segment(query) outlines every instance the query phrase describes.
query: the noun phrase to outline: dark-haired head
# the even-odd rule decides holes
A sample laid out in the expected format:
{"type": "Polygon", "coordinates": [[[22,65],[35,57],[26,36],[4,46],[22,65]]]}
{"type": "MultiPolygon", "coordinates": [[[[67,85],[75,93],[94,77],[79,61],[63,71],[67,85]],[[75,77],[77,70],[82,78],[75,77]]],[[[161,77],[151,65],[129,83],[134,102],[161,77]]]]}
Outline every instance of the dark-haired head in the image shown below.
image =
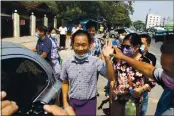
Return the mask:
{"type": "Polygon", "coordinates": [[[96,22],[90,20],[90,22],[89,20],[86,24],[86,29],[91,29],[89,28],[94,27],[96,30],[97,26],[96,22]]]}
{"type": "Polygon", "coordinates": [[[147,34],[142,34],[140,35],[142,40],[142,38],[144,38],[147,44],[150,45],[151,43],[151,37],[147,34]]]}
{"type": "Polygon", "coordinates": [[[41,26],[37,27],[36,31],[37,29],[37,33],[39,30],[40,33],[44,33],[46,36],[46,34],[48,30],[49,29],[45,26],[41,26]]]}
{"type": "Polygon", "coordinates": [[[52,31],[55,31],[57,34],[57,30],[53,27],[51,27],[48,29],[48,33],[51,34],[52,31]]]}
{"type": "Polygon", "coordinates": [[[74,43],[76,35],[77,36],[86,36],[88,40],[89,45],[91,41],[91,38],[88,32],[83,30],[79,30],[75,32],[72,36],[72,43],[74,43]]]}
{"type": "Polygon", "coordinates": [[[144,50],[145,54],[148,50],[150,46],[151,41],[151,37],[147,34],[140,34],[141,40],[143,45],[145,46],[144,50]]]}
{"type": "Polygon", "coordinates": [[[135,33],[130,33],[132,34],[128,34],[124,39],[122,44],[121,49],[126,56],[138,55],[137,54],[137,53],[141,53],[140,48],[140,47],[142,43],[141,44],[141,39],[139,35],[135,33]]]}
{"type": "Polygon", "coordinates": [[[140,35],[139,35],[135,33],[131,33],[126,36],[125,37],[123,41],[125,41],[129,40],[131,45],[134,47],[140,46],[142,44],[140,35]]]}
{"type": "Polygon", "coordinates": [[[161,47],[160,49],[162,54],[161,55],[161,64],[163,69],[167,75],[174,78],[174,40],[170,39],[172,40],[168,40],[164,41],[164,42],[161,47]]]}
{"type": "Polygon", "coordinates": [[[164,41],[160,49],[161,51],[161,53],[172,54],[174,54],[174,40],[170,39],[172,40],[168,40],[164,41]]]}
{"type": "Polygon", "coordinates": [[[91,40],[90,36],[88,32],[83,30],[79,30],[75,32],[72,36],[72,42],[74,50],[77,55],[82,56],[87,53],[89,52],[89,48],[91,40]]]}
{"type": "Polygon", "coordinates": [[[92,21],[88,21],[86,24],[86,28],[88,32],[89,33],[91,38],[93,39],[95,35],[97,26],[96,22],[92,21]]]}

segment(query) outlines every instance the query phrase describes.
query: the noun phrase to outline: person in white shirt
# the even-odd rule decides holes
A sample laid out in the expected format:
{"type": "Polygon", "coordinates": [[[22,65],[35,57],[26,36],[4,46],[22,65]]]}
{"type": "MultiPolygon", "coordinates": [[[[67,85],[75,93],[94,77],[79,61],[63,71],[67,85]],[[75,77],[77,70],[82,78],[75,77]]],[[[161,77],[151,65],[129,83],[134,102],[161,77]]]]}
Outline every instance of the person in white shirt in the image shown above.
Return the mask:
{"type": "Polygon", "coordinates": [[[74,27],[72,29],[72,34],[70,35],[74,34],[77,30],[79,30],[78,24],[76,23],[74,27]]]}
{"type": "Polygon", "coordinates": [[[82,26],[83,25],[79,24],[79,30],[83,30],[82,26]]]}
{"type": "Polygon", "coordinates": [[[65,50],[65,44],[67,31],[67,27],[63,26],[65,25],[63,23],[62,26],[59,27],[60,37],[60,45],[59,45],[61,49],[62,46],[65,50]]]}

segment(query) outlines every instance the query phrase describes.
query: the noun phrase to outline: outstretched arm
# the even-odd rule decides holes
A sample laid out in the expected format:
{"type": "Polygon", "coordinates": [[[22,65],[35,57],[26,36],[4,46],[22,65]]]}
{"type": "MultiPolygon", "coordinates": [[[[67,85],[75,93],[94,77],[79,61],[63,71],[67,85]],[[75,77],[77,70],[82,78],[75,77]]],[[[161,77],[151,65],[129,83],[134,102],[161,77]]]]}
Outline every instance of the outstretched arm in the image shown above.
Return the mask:
{"type": "Polygon", "coordinates": [[[116,52],[116,54],[112,54],[112,56],[116,57],[115,58],[123,60],[130,64],[131,66],[137,70],[142,73],[146,76],[154,80],[155,80],[153,74],[153,70],[154,72],[155,67],[150,64],[143,62],[141,62],[126,56],[116,47],[114,47],[114,49],[116,52]]]}

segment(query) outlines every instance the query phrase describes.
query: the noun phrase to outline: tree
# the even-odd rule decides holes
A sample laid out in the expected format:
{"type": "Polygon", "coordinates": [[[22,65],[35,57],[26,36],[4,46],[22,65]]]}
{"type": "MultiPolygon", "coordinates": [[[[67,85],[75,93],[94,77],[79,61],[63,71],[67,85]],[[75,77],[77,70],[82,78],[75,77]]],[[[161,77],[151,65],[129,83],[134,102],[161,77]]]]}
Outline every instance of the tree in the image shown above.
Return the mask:
{"type": "Polygon", "coordinates": [[[133,12],[132,4],[126,3],[127,2],[117,1],[108,1],[110,2],[103,1],[98,2],[100,3],[101,11],[102,15],[106,18],[108,24],[110,24],[120,26],[129,26],[131,24],[131,20],[130,19],[129,14],[132,14],[133,12]]]}
{"type": "Polygon", "coordinates": [[[145,23],[144,23],[140,20],[136,20],[138,21],[133,22],[133,25],[136,29],[137,30],[145,29],[145,23]]]}
{"type": "Polygon", "coordinates": [[[99,18],[103,18],[107,20],[107,24],[123,26],[128,26],[132,23],[131,22],[129,15],[133,13],[132,1],[125,2],[123,1],[83,1],[24,1],[24,3],[29,3],[27,4],[34,3],[46,3],[54,15],[55,13],[57,17],[59,22],[58,21],[59,25],[62,21],[61,20],[69,21],[70,20],[77,20],[80,18],[96,19],[97,21],[99,18]]]}

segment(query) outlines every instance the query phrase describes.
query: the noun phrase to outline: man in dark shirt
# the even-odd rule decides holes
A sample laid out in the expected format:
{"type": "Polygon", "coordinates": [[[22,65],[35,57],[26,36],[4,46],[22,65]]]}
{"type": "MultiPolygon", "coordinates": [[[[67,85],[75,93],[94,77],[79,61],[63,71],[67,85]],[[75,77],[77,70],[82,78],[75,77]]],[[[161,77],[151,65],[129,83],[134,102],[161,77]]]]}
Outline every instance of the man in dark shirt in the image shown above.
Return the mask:
{"type": "Polygon", "coordinates": [[[36,31],[36,36],[38,39],[36,46],[33,50],[33,52],[35,52],[43,58],[50,63],[51,59],[51,52],[52,44],[51,40],[47,37],[46,33],[47,31],[47,27],[43,26],[39,27],[38,27],[36,31]]]}
{"type": "MultiPolygon", "coordinates": [[[[147,34],[141,34],[140,37],[141,35],[141,40],[144,46],[141,46],[145,48],[142,48],[142,50],[144,57],[145,57],[150,60],[150,62],[154,67],[156,64],[156,58],[154,54],[153,56],[153,54],[148,52],[148,50],[150,46],[151,41],[151,37],[147,34]]],[[[143,96],[142,109],[141,113],[140,114],[141,116],[145,116],[146,112],[147,112],[148,102],[148,92],[145,92],[143,96]]]]}

